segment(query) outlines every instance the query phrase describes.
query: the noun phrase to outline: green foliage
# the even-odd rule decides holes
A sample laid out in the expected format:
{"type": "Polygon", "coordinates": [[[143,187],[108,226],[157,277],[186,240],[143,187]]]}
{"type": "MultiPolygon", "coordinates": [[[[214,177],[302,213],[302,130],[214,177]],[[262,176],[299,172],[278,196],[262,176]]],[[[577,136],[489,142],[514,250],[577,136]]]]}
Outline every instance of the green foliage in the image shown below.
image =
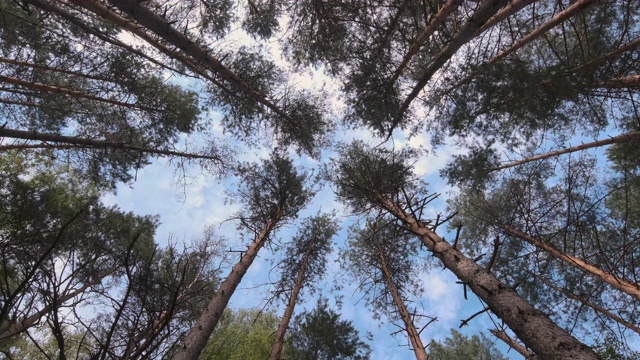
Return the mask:
{"type": "Polygon", "coordinates": [[[604,340],[596,341],[593,348],[596,353],[601,356],[602,360],[636,360],[640,358],[640,352],[634,351],[629,351],[616,337],[607,336],[604,340]]]}
{"type": "MultiPolygon", "coordinates": [[[[241,309],[237,311],[226,309],[199,358],[201,360],[262,360],[268,357],[273,343],[273,336],[281,319],[273,312],[268,311],[264,312],[259,309],[241,309]]],[[[283,353],[285,357],[288,350],[286,342],[283,353]]]]}
{"type": "Polygon", "coordinates": [[[369,359],[370,347],[360,339],[357,331],[349,321],[341,320],[339,314],[330,309],[326,299],[320,298],[315,308],[309,312],[304,312],[295,317],[289,336],[289,341],[291,345],[291,358],[301,360],[320,360],[339,359],[346,360],[369,359]]]}
{"type": "Polygon", "coordinates": [[[494,343],[482,333],[478,336],[474,334],[470,339],[453,329],[451,331],[451,337],[446,338],[443,343],[432,340],[428,348],[430,358],[434,360],[506,360],[507,358],[495,348],[494,343]]]}

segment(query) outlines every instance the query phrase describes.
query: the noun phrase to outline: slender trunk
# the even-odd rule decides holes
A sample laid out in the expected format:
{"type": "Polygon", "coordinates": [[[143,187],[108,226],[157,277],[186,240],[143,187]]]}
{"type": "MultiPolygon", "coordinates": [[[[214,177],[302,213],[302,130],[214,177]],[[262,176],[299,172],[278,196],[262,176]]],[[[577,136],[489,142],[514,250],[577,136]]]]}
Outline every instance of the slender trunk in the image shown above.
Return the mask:
{"type": "Polygon", "coordinates": [[[410,61],[418,52],[422,46],[435,31],[438,26],[443,23],[446,18],[453,12],[454,12],[463,1],[461,0],[448,0],[433,18],[429,24],[425,28],[410,47],[400,64],[394,73],[390,82],[393,85],[404,71],[410,61]]]}
{"type": "Polygon", "coordinates": [[[538,0],[514,0],[506,6],[492,17],[481,27],[474,33],[474,37],[479,35],[490,28],[512,15],[516,13],[525,7],[533,3],[538,0]]]}
{"type": "MultiPolygon", "coordinates": [[[[174,156],[189,159],[203,159],[214,160],[222,164],[222,159],[217,156],[199,154],[159,149],[152,148],[115,141],[99,140],[46,133],[42,133],[33,131],[17,130],[0,127],[0,137],[19,139],[42,141],[63,144],[59,148],[69,148],[67,147],[82,148],[109,149],[136,151],[150,154],[174,156]]],[[[33,145],[36,147],[48,147],[46,145],[33,145]]],[[[59,147],[49,145],[49,147],[57,148],[59,147]]],[[[24,146],[29,147],[29,145],[24,146]]]]}
{"type": "Polygon", "coordinates": [[[58,93],[60,94],[67,95],[77,98],[82,98],[90,100],[109,104],[137,110],[142,110],[152,112],[157,112],[157,109],[152,108],[105,98],[75,90],[58,86],[32,82],[27,81],[12,77],[0,75],[0,82],[3,82],[39,91],[58,93]]]}
{"type": "Polygon", "coordinates": [[[630,76],[618,77],[609,79],[604,81],[600,81],[595,83],[596,86],[601,88],[618,89],[624,89],[631,88],[636,89],[640,88],[640,75],[628,75],[630,76]]]}
{"type": "Polygon", "coordinates": [[[421,78],[404,101],[398,113],[394,119],[388,135],[390,137],[395,127],[397,127],[412,101],[414,100],[438,70],[442,68],[449,59],[465,44],[474,38],[473,34],[504,6],[508,3],[508,0],[486,0],[478,9],[454,37],[451,42],[440,51],[433,59],[431,63],[421,78]]]}
{"type": "Polygon", "coordinates": [[[612,137],[607,139],[599,140],[560,150],[552,151],[544,154],[536,155],[531,157],[506,164],[490,170],[490,172],[497,171],[509,168],[530,162],[549,158],[559,156],[565,154],[606,145],[623,143],[640,140],[640,131],[637,131],[612,137]]]}
{"type": "Polygon", "coordinates": [[[554,246],[510,226],[506,225],[497,225],[508,234],[515,236],[545,251],[554,257],[560,259],[568,264],[577,268],[596,277],[617,289],[633,297],[640,301],[640,289],[637,285],[616,276],[578,258],[566,254],[558,249],[554,246]]]}
{"type": "Polygon", "coordinates": [[[552,321],[543,313],[535,308],[510,287],[500,281],[489,271],[480,266],[419,221],[413,215],[408,214],[387,197],[380,197],[379,201],[387,210],[404,223],[407,228],[416,235],[429,250],[442,261],[443,265],[450,270],[467,286],[486,303],[488,307],[512,329],[516,335],[520,339],[537,354],[543,358],[553,360],[576,359],[598,359],[597,355],[588,347],[580,342],[552,321]]]}
{"type": "MultiPolygon", "coordinates": [[[[182,33],[172,27],[170,23],[148,9],[135,0],[109,0],[110,3],[141,25],[180,50],[195,61],[204,65],[246,95],[270,109],[275,113],[292,122],[292,120],[283,110],[227,68],[217,59],[211,55],[207,50],[197,44],[182,33]]],[[[170,50],[158,42],[138,26],[116,14],[95,0],[71,0],[83,7],[110,20],[137,35],[167,55],[172,56],[177,52],[170,50]]]]}
{"type": "Polygon", "coordinates": [[[310,243],[304,255],[296,280],[296,281],[281,321],[276,332],[275,340],[271,350],[269,360],[279,360],[280,358],[284,342],[284,338],[294,311],[297,299],[303,284],[312,248],[310,243]]]}
{"type": "Polygon", "coordinates": [[[592,60],[572,70],[572,72],[577,73],[584,72],[607,61],[612,60],[618,57],[625,52],[632,50],[640,46],[640,37],[635,39],[611,52],[604,55],[598,58],[592,60]]]}
{"type": "Polygon", "coordinates": [[[82,286],[58,298],[57,301],[44,307],[35,313],[25,318],[21,321],[0,332],[0,340],[6,339],[19,334],[20,333],[37,324],[42,317],[53,311],[57,311],[58,308],[66,302],[83,293],[86,289],[99,283],[101,281],[93,281],[82,286]]]}
{"type": "Polygon", "coordinates": [[[537,360],[539,359],[534,353],[527,349],[522,345],[515,340],[508,336],[504,331],[500,331],[495,329],[490,329],[491,333],[504,342],[511,348],[515,350],[522,355],[525,359],[530,360],[537,360]]]}
{"type": "Polygon", "coordinates": [[[534,30],[524,37],[515,41],[511,46],[511,47],[503,51],[487,62],[490,64],[498,61],[521,48],[544,34],[551,29],[559,25],[567,19],[580,11],[599,0],[577,0],[570,6],[539,27],[534,30]]]}
{"type": "Polygon", "coordinates": [[[197,359],[204,348],[208,339],[215,328],[222,314],[235,290],[257,255],[258,251],[263,247],[270,233],[276,224],[279,214],[267,223],[263,230],[258,234],[253,242],[222,283],[192,328],[186,335],[183,341],[176,350],[172,358],[174,360],[190,360],[197,359]]]}
{"type": "Polygon", "coordinates": [[[395,303],[401,318],[405,326],[405,330],[413,348],[417,360],[427,360],[429,359],[419,334],[412,320],[412,318],[401,297],[399,292],[392,279],[388,268],[385,256],[380,249],[378,249],[380,262],[382,267],[382,273],[388,289],[395,303]]]}
{"type": "Polygon", "coordinates": [[[561,293],[568,298],[575,300],[579,302],[583,305],[589,307],[595,311],[601,313],[606,316],[635,332],[640,335],[640,327],[630,322],[623,319],[619,316],[614,314],[610,311],[598,305],[592,303],[584,299],[583,297],[575,295],[564,289],[558,287],[554,285],[548,281],[537,275],[531,274],[545,284],[550,288],[555,290],[561,293]]]}

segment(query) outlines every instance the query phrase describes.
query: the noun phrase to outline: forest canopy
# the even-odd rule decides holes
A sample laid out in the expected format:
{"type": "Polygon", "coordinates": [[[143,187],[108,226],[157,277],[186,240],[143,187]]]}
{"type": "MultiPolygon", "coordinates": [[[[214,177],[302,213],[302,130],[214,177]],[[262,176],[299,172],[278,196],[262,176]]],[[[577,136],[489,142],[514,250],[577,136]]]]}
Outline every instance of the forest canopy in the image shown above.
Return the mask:
{"type": "Polygon", "coordinates": [[[514,357],[549,359],[634,359],[640,349],[640,153],[640,10],[634,1],[560,0],[220,0],[147,1],[125,0],[0,0],[0,358],[158,359],[234,358],[387,358],[398,349],[421,360],[471,356],[503,358],[494,344],[514,357]],[[245,331],[256,345],[240,351],[227,346],[237,340],[245,331]],[[170,234],[162,229],[180,221],[184,233],[170,234]],[[449,331],[453,319],[474,336],[449,331]],[[192,216],[194,208],[207,215],[192,216]]]}

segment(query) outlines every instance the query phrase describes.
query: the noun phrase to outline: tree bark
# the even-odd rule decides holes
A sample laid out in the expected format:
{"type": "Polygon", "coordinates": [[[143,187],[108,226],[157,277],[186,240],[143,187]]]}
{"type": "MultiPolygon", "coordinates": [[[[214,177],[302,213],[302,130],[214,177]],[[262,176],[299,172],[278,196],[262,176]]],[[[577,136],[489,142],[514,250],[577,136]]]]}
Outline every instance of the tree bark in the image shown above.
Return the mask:
{"type": "Polygon", "coordinates": [[[564,289],[558,287],[552,284],[548,281],[544,279],[540,276],[533,274],[532,275],[541,281],[550,288],[555,290],[561,293],[568,298],[575,300],[597,312],[599,312],[633,331],[640,335],[640,327],[629,322],[623,319],[619,316],[614,314],[610,311],[602,307],[592,303],[586,300],[582,297],[571,293],[564,289]]]}
{"type": "Polygon", "coordinates": [[[533,3],[538,0],[514,0],[506,6],[492,17],[481,27],[473,34],[475,37],[481,34],[485,31],[514,14],[525,7],[533,3]]]}
{"type": "Polygon", "coordinates": [[[393,281],[389,272],[385,256],[379,248],[378,250],[378,255],[382,269],[383,276],[389,291],[395,303],[401,318],[405,326],[405,330],[413,348],[417,360],[427,360],[429,359],[419,334],[412,320],[411,315],[405,305],[396,286],[393,281]]]}
{"type": "Polygon", "coordinates": [[[280,208],[275,217],[267,223],[262,231],[258,234],[253,242],[222,283],[192,328],[186,335],[183,341],[177,349],[172,358],[174,360],[196,360],[206,345],[208,339],[215,328],[222,314],[235,290],[257,255],[258,251],[262,248],[276,224],[281,212],[280,208]]]}
{"type": "Polygon", "coordinates": [[[530,162],[549,158],[559,156],[565,154],[597,147],[606,145],[630,142],[636,140],[640,140],[640,131],[637,131],[612,137],[607,139],[599,140],[560,150],[553,151],[509,163],[490,170],[490,172],[502,170],[530,162]]]}
{"type": "Polygon", "coordinates": [[[490,332],[495,336],[507,344],[511,348],[515,350],[528,360],[540,360],[534,353],[527,349],[515,340],[508,336],[504,331],[500,331],[495,329],[490,329],[490,332]]]}
{"type": "Polygon", "coordinates": [[[616,89],[627,89],[629,88],[636,89],[640,88],[640,75],[628,75],[630,76],[617,77],[602,81],[599,81],[595,83],[596,86],[601,88],[616,89]]]}
{"type": "Polygon", "coordinates": [[[430,22],[410,47],[400,64],[397,68],[393,75],[390,83],[393,85],[404,71],[407,66],[414,55],[416,55],[422,46],[435,31],[438,26],[443,23],[446,18],[453,12],[454,12],[463,1],[461,0],[448,0],[430,22]]]}
{"type": "Polygon", "coordinates": [[[506,49],[490,60],[488,62],[489,64],[494,63],[500,60],[536,39],[551,29],[559,25],[564,21],[578,12],[597,1],[598,0],[579,0],[574,2],[571,6],[562,11],[545,23],[540,26],[524,37],[515,41],[510,48],[506,49]]]}
{"type": "Polygon", "coordinates": [[[517,237],[528,242],[538,248],[545,251],[554,257],[560,259],[568,264],[577,268],[596,277],[615,288],[633,297],[640,301],[640,289],[637,285],[616,276],[578,258],[565,254],[554,246],[510,226],[506,225],[499,225],[497,226],[506,232],[506,233],[517,237]]]}
{"type": "Polygon", "coordinates": [[[394,119],[388,135],[390,137],[395,127],[397,127],[412,101],[416,98],[432,77],[462,46],[474,38],[473,34],[504,6],[508,3],[508,0],[486,0],[477,10],[454,37],[451,42],[440,51],[433,59],[431,63],[421,78],[404,101],[398,113],[394,119]]]}
{"type": "MultiPolygon", "coordinates": [[[[70,148],[68,147],[78,148],[110,149],[136,151],[150,154],[174,156],[189,159],[204,159],[213,160],[220,163],[224,162],[217,156],[199,154],[159,149],[129,144],[123,142],[91,139],[30,131],[11,129],[0,127],[0,137],[40,141],[63,144],[60,148],[70,148]]],[[[49,147],[56,148],[58,147],[45,144],[43,145],[25,145],[26,148],[41,147],[49,147]]],[[[17,146],[9,145],[7,145],[14,148],[17,146]]]]}
{"type": "Polygon", "coordinates": [[[487,304],[491,311],[504,321],[525,344],[529,347],[539,356],[545,359],[555,360],[576,359],[598,359],[597,355],[588,347],[580,342],[556,324],[548,317],[530,304],[514,290],[499,280],[490,272],[480,266],[473,260],[467,257],[410,214],[408,214],[387,197],[379,196],[380,205],[404,223],[407,228],[416,235],[433,254],[466,285],[487,304]]]}
{"type": "Polygon", "coordinates": [[[284,342],[284,338],[294,311],[297,300],[303,284],[308,263],[312,248],[310,243],[309,244],[302,261],[296,280],[295,285],[292,291],[287,305],[281,321],[276,332],[275,340],[271,350],[269,360],[279,360],[280,358],[284,342]]]}

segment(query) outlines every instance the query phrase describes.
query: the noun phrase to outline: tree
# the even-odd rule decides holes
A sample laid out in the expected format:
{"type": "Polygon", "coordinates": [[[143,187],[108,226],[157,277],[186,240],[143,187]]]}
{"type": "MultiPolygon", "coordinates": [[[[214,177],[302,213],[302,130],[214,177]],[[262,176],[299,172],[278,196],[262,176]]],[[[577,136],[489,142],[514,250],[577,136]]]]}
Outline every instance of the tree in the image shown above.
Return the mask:
{"type": "Polygon", "coordinates": [[[304,312],[296,316],[290,333],[291,357],[296,359],[305,360],[316,359],[320,360],[333,359],[367,359],[370,351],[369,346],[360,339],[357,331],[349,321],[341,320],[339,314],[330,309],[326,299],[320,298],[313,310],[304,312]]]}
{"type": "Polygon", "coordinates": [[[493,342],[481,333],[480,336],[475,335],[470,338],[465,336],[453,329],[451,331],[451,337],[446,338],[443,342],[438,342],[433,339],[429,345],[430,358],[434,360],[506,360],[506,357],[496,349],[493,342]]]}
{"type": "Polygon", "coordinates": [[[275,335],[275,339],[270,354],[270,359],[275,360],[280,359],[285,340],[285,336],[297,302],[299,302],[303,290],[313,293],[315,289],[314,285],[325,275],[327,256],[331,249],[331,241],[338,230],[337,222],[328,215],[319,215],[301,220],[299,232],[286,245],[286,253],[280,264],[281,272],[281,277],[276,286],[275,296],[282,296],[286,299],[288,297],[284,313],[275,335]]]}
{"type": "MultiPolygon", "coordinates": [[[[199,359],[204,360],[217,360],[238,359],[257,360],[264,359],[270,352],[273,341],[273,335],[278,326],[279,318],[276,313],[269,311],[263,311],[259,309],[240,309],[236,311],[226,308],[219,324],[214,331],[199,359]]],[[[284,353],[289,351],[285,344],[284,353]]]]}
{"type": "Polygon", "coordinates": [[[355,226],[350,229],[349,240],[341,258],[341,267],[347,272],[349,277],[357,281],[367,300],[367,304],[376,318],[384,315],[395,323],[400,321],[399,329],[404,332],[417,359],[424,360],[429,358],[422,341],[420,334],[424,328],[417,330],[416,323],[420,321],[420,314],[413,312],[409,309],[410,297],[417,296],[422,292],[422,288],[416,279],[420,268],[415,256],[418,251],[417,247],[418,243],[413,241],[413,236],[404,232],[401,228],[396,225],[394,220],[386,217],[368,219],[364,228],[359,228],[355,226]]]}
{"type": "Polygon", "coordinates": [[[232,295],[255,258],[259,250],[269,241],[271,233],[288,221],[297,217],[297,213],[304,207],[312,195],[312,191],[305,187],[306,173],[298,173],[289,159],[282,157],[276,152],[257,169],[254,164],[247,164],[240,167],[238,172],[244,177],[241,185],[237,193],[238,198],[244,203],[244,209],[238,216],[242,227],[246,228],[253,239],[239,261],[232,269],[202,312],[196,323],[188,333],[175,353],[172,359],[192,359],[197,357],[205,346],[207,340],[215,328],[232,295]]]}
{"type": "Polygon", "coordinates": [[[534,307],[509,286],[499,280],[495,275],[461,252],[435,233],[417,214],[421,214],[425,198],[419,197],[420,191],[411,192],[411,186],[417,187],[409,166],[410,154],[379,148],[370,149],[358,142],[342,149],[340,159],[335,161],[333,181],[337,187],[337,195],[356,212],[362,210],[361,204],[369,202],[369,208],[384,211],[397,218],[411,232],[449,269],[467,286],[486,303],[489,309],[506,323],[524,343],[531,347],[536,354],[553,359],[559,359],[569,357],[598,358],[591,350],[553,322],[550,318],[534,307]],[[546,335],[540,336],[543,331],[546,335]]]}

